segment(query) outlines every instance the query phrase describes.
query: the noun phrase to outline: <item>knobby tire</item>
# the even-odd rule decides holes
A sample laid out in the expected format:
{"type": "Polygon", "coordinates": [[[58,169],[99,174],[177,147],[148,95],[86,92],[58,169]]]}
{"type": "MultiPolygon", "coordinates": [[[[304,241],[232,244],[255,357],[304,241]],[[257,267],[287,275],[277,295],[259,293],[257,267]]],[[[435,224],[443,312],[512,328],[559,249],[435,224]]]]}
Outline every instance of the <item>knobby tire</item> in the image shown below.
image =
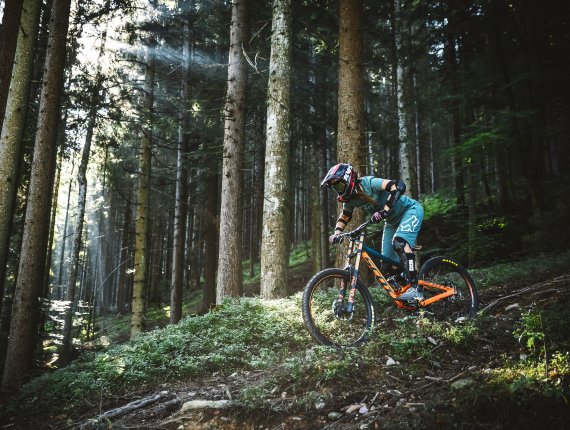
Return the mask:
{"type": "Polygon", "coordinates": [[[370,293],[362,283],[358,280],[355,298],[355,308],[353,318],[344,317],[338,318],[333,311],[333,306],[338,296],[342,281],[346,282],[347,288],[345,302],[347,302],[350,288],[349,273],[346,269],[330,268],[319,272],[311,278],[304,289],[302,305],[304,323],[314,340],[321,345],[336,346],[352,346],[367,342],[377,322],[377,313],[374,301],[370,293]]]}
{"type": "MultiPolygon", "coordinates": [[[[456,294],[452,296],[433,303],[425,308],[427,312],[433,314],[436,318],[441,320],[458,321],[475,316],[479,306],[479,298],[476,285],[466,268],[451,258],[443,256],[437,256],[429,259],[422,267],[419,274],[419,279],[449,286],[455,288],[456,294]]],[[[424,297],[427,298],[438,293],[426,287],[424,290],[424,297]]]]}

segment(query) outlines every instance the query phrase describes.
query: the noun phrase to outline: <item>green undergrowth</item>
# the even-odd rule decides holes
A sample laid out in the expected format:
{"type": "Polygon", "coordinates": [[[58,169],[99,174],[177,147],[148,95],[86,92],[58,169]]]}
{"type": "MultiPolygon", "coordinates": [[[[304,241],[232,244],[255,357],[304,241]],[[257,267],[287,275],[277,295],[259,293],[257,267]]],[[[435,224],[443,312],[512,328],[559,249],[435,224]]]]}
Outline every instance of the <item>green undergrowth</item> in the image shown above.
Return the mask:
{"type": "MultiPolygon", "coordinates": [[[[305,241],[299,243],[292,247],[289,254],[289,268],[294,270],[297,266],[306,262],[311,256],[311,241],[305,241]]],[[[254,261],[253,274],[252,277],[250,259],[242,261],[243,278],[244,284],[254,284],[260,282],[260,275],[261,265],[259,259],[254,261]]]]}
{"type": "Polygon", "coordinates": [[[539,308],[533,305],[523,310],[514,323],[512,348],[504,350],[500,355],[498,364],[483,370],[485,381],[474,393],[465,393],[455,398],[459,416],[467,416],[462,419],[471,420],[473,416],[480,422],[504,423],[504,428],[532,429],[539,428],[566,428],[570,415],[570,341],[567,328],[570,321],[570,296],[564,295],[559,299],[539,308]]]}
{"type": "Polygon", "coordinates": [[[511,393],[528,393],[541,392],[554,397],[564,395],[563,388],[566,388],[566,395],[570,394],[568,389],[570,385],[570,340],[568,336],[568,324],[570,320],[570,298],[563,295],[560,299],[542,308],[532,306],[524,310],[516,322],[512,333],[519,345],[518,354],[503,357],[504,365],[493,372],[493,381],[498,384],[506,385],[511,393]]]}
{"type": "Polygon", "coordinates": [[[185,318],[180,323],[141,334],[135,340],[111,348],[104,352],[84,354],[67,367],[35,379],[22,388],[17,404],[24,402],[30,407],[40,406],[52,409],[64,408],[69,411],[85,408],[94,402],[104,393],[105,398],[125,392],[144,389],[163,383],[210,375],[214,373],[229,374],[239,369],[257,370],[267,368],[287,356],[293,351],[306,346],[309,340],[298,311],[300,304],[297,298],[268,301],[250,298],[227,300],[206,315],[185,318]]]}
{"type": "Polygon", "coordinates": [[[434,343],[444,345],[448,348],[468,348],[473,346],[477,333],[477,320],[458,325],[436,322],[422,316],[412,316],[393,319],[389,328],[380,326],[378,331],[368,343],[362,347],[342,348],[314,346],[291,355],[284,360],[279,368],[258,383],[243,388],[240,397],[242,404],[251,408],[268,407],[273,410],[283,410],[298,411],[319,409],[319,405],[334,402],[340,387],[345,387],[344,391],[352,391],[356,380],[361,386],[365,381],[374,379],[379,369],[384,368],[388,357],[395,361],[396,368],[413,372],[417,357],[435,360],[439,351],[434,353],[434,343]]]}
{"type": "Polygon", "coordinates": [[[557,273],[562,273],[567,271],[570,266],[570,250],[565,252],[549,254],[542,254],[526,258],[522,260],[497,264],[483,268],[473,269],[469,270],[477,285],[481,289],[519,281],[523,281],[529,283],[540,280],[546,277],[551,277],[557,273]]]}
{"type": "MultiPolygon", "coordinates": [[[[290,297],[278,300],[266,301],[256,298],[229,299],[207,314],[187,317],[178,324],[155,329],[105,351],[85,353],[67,367],[39,377],[24,386],[13,403],[27,410],[34,408],[70,415],[98,404],[111,404],[113,398],[130,393],[154,391],[164,384],[215,376],[223,378],[236,372],[251,371],[260,376],[244,384],[236,399],[245,407],[278,410],[315,410],[319,405],[332,403],[341,386],[350,391],[356,380],[361,384],[374,380],[391,359],[395,369],[409,374],[411,378],[423,378],[427,366],[433,363],[449,363],[458,356],[476,357],[483,344],[481,340],[495,322],[489,314],[459,323],[438,322],[425,315],[410,315],[391,306],[383,299],[379,305],[379,326],[369,343],[362,347],[340,349],[317,346],[309,337],[301,316],[301,292],[290,297]]],[[[566,395],[569,375],[567,326],[570,316],[568,302],[544,310],[534,309],[525,310],[509,329],[512,338],[502,364],[479,376],[486,381],[480,388],[482,392],[494,386],[496,391],[529,398],[537,393],[558,397],[566,395]],[[512,353],[517,348],[524,351],[525,360],[512,353]]],[[[485,288],[516,280],[530,260],[475,272],[476,281],[485,288]]],[[[562,265],[569,253],[536,267],[534,273],[553,270],[551,264],[562,265]]]]}

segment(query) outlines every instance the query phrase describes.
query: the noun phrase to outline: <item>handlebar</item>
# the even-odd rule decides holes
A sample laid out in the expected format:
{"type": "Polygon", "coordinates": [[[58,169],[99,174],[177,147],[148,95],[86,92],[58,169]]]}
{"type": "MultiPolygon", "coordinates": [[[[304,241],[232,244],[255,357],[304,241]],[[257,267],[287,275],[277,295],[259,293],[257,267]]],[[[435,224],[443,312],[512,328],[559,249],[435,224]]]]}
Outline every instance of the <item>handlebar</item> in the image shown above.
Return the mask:
{"type": "Polygon", "coordinates": [[[361,233],[363,229],[365,229],[368,225],[372,223],[372,219],[369,219],[362,224],[351,231],[350,232],[342,233],[338,235],[339,241],[349,236],[351,239],[355,239],[360,236],[361,233]]]}

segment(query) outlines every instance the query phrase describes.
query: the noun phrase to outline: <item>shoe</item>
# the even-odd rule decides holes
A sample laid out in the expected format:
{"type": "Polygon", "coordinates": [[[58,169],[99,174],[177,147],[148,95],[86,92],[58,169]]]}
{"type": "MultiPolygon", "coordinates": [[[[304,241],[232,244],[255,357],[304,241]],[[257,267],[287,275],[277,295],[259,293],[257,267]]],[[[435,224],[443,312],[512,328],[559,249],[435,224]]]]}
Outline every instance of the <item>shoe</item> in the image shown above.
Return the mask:
{"type": "Polygon", "coordinates": [[[397,298],[398,300],[409,301],[420,301],[424,299],[423,295],[423,291],[418,291],[418,287],[417,286],[413,286],[408,289],[408,290],[398,297],[397,298]]]}

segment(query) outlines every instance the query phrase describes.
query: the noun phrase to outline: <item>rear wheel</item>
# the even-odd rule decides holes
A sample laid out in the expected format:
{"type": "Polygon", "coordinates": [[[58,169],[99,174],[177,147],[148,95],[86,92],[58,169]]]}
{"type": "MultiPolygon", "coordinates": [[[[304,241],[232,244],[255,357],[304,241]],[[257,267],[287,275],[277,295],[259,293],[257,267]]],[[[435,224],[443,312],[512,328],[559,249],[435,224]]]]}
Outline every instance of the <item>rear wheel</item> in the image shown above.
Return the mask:
{"type": "Polygon", "coordinates": [[[311,335],[319,344],[335,346],[348,346],[363,343],[369,339],[373,328],[376,323],[376,309],[369,291],[358,281],[354,302],[354,306],[351,312],[347,312],[348,297],[350,286],[350,277],[348,271],[340,269],[332,268],[318,272],[311,278],[304,289],[302,305],[304,322],[311,335]],[[346,299],[342,302],[338,302],[339,292],[343,286],[346,286],[346,299]]]}
{"type": "MultiPolygon", "coordinates": [[[[448,287],[452,287],[455,291],[454,295],[435,302],[426,307],[427,312],[432,313],[437,319],[456,321],[475,316],[479,306],[479,301],[477,289],[473,280],[465,268],[453,259],[446,257],[433,257],[426,262],[422,267],[419,274],[419,279],[448,287]]],[[[424,286],[424,298],[427,299],[442,292],[428,286],[424,286]]]]}

